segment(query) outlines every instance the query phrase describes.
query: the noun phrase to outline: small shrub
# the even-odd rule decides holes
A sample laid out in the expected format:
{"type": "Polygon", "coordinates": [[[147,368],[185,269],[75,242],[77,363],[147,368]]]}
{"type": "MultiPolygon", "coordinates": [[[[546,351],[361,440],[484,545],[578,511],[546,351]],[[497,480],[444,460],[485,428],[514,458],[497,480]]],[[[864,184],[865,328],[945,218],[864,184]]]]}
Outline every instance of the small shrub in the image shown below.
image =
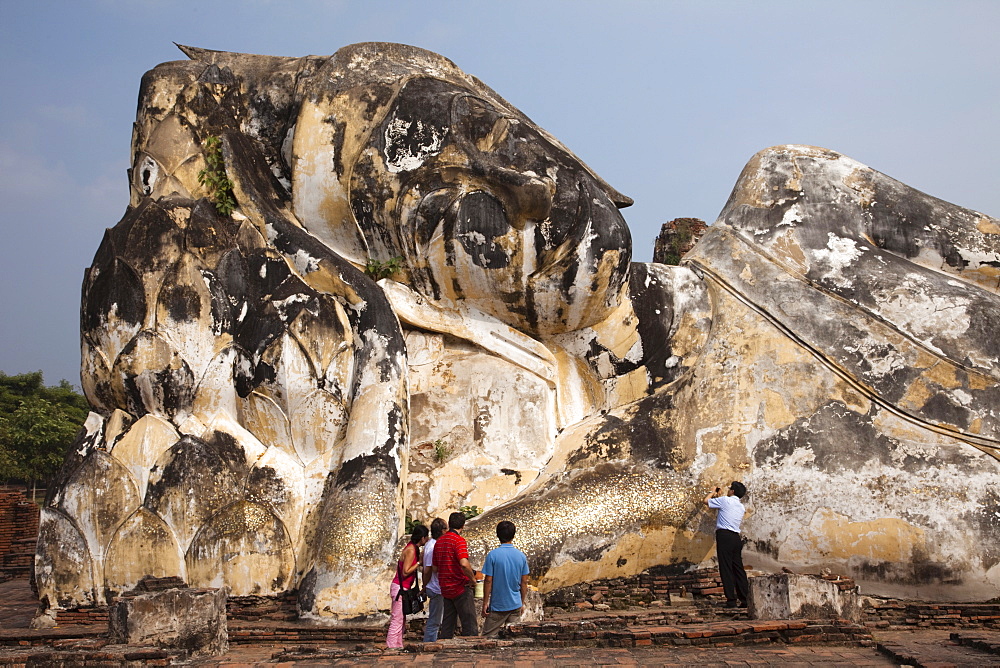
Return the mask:
{"type": "Polygon", "coordinates": [[[446,441],[439,438],[434,441],[434,458],[439,463],[443,462],[451,456],[452,450],[446,441]]]}
{"type": "Polygon", "coordinates": [[[402,257],[397,256],[386,261],[380,261],[373,258],[368,259],[365,266],[365,274],[376,281],[387,278],[391,278],[395,274],[402,268],[402,257]]]}
{"type": "Polygon", "coordinates": [[[466,519],[469,520],[481,514],[482,510],[477,506],[464,506],[459,509],[462,514],[465,515],[466,519]]]}
{"type": "Polygon", "coordinates": [[[209,197],[220,214],[226,216],[230,215],[237,206],[232,192],[233,184],[228,178],[225,168],[225,163],[221,148],[221,141],[219,137],[211,136],[204,141],[206,168],[198,172],[198,181],[207,191],[209,197]]]}

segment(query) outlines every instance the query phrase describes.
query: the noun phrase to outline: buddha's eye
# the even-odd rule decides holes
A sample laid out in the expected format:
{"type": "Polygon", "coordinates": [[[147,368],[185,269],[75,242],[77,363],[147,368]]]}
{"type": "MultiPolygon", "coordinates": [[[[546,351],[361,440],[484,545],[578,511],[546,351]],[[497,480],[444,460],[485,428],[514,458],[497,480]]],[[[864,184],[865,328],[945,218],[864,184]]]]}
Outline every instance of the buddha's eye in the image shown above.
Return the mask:
{"type": "Polygon", "coordinates": [[[453,109],[453,122],[460,135],[482,152],[493,152],[504,148],[509,137],[509,132],[512,126],[512,120],[500,113],[491,105],[482,99],[470,96],[462,96],[457,99],[453,109]]]}
{"type": "Polygon", "coordinates": [[[496,120],[488,134],[477,142],[477,147],[484,152],[493,152],[504,146],[508,138],[510,129],[512,124],[510,120],[504,117],[501,117],[496,120]]]}

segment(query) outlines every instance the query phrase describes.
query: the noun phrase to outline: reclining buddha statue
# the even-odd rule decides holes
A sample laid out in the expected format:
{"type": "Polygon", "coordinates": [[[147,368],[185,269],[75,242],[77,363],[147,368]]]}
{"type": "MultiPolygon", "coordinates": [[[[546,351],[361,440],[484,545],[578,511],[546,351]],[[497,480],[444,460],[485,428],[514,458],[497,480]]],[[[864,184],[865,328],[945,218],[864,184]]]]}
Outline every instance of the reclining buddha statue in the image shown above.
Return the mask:
{"type": "Polygon", "coordinates": [[[39,595],[50,610],[105,604],[146,576],[177,576],[193,587],[227,587],[232,595],[280,596],[297,591],[299,615],[334,622],[366,620],[382,611],[405,515],[421,521],[472,505],[484,510],[464,531],[478,566],[499,520],[514,520],[536,584],[544,591],[600,577],[631,575],[658,564],[690,567],[710,560],[713,534],[700,499],[717,484],[740,478],[750,488],[747,559],[759,567],[833,568],[883,589],[919,587],[924,596],[979,596],[1000,589],[999,340],[1000,220],[929,197],[835,152],[807,146],[770,147],[751,158],[718,219],[678,266],[632,262],[630,233],[619,210],[632,203],[497,93],[441,56],[407,45],[370,43],[347,46],[328,57],[273,57],[182,48],[189,60],[162,64],[143,76],[133,137],[129,205],[121,221],[108,230],[84,279],[81,314],[83,387],[93,411],[42,511],[36,566],[39,595]]]}

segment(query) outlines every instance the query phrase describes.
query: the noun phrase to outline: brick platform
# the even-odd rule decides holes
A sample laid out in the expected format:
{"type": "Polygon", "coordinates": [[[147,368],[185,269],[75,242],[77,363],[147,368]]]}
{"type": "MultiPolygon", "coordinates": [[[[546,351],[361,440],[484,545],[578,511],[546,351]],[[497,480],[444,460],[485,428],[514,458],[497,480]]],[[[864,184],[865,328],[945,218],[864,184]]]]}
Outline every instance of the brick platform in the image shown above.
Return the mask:
{"type": "MultiPolygon", "coordinates": [[[[227,667],[275,664],[309,666],[399,666],[430,663],[454,668],[487,665],[545,666],[608,665],[788,666],[891,666],[903,662],[913,665],[1000,665],[1000,658],[990,652],[1000,644],[1000,634],[983,628],[952,630],[919,627],[903,630],[857,627],[838,621],[753,622],[740,611],[729,611],[707,600],[661,609],[647,608],[613,612],[551,610],[546,623],[515,626],[506,637],[495,640],[468,638],[425,644],[417,642],[423,625],[418,619],[408,623],[406,651],[392,652],[384,648],[385,628],[328,628],[300,622],[231,620],[230,625],[230,652],[224,657],[197,660],[197,665],[227,667]]],[[[110,645],[106,625],[63,625],[39,632],[26,628],[37,606],[25,579],[0,583],[0,666],[56,665],[157,666],[189,660],[184,654],[155,648],[110,645]]],[[[266,615],[266,598],[256,612],[266,615]]],[[[244,609],[254,609],[249,600],[243,600],[244,609]]]]}
{"type": "Polygon", "coordinates": [[[900,665],[907,665],[923,668],[938,668],[962,666],[1000,666],[1000,636],[995,633],[973,632],[950,632],[945,630],[927,629],[905,631],[889,631],[877,633],[877,649],[884,655],[892,659],[900,665]]]}
{"type": "MultiPolygon", "coordinates": [[[[663,610],[664,619],[672,617],[670,624],[713,622],[713,604],[721,599],[713,583],[719,582],[716,570],[703,570],[687,574],[670,576],[647,573],[631,578],[600,580],[551,592],[545,598],[548,617],[561,611],[604,613],[642,610],[648,616],[663,610]]],[[[927,603],[868,597],[863,610],[862,624],[870,629],[938,628],[975,628],[1000,629],[1000,603],[927,603]]],[[[232,597],[226,605],[229,620],[252,623],[263,622],[297,622],[295,593],[290,593],[280,598],[248,597],[232,597]]],[[[58,612],[57,621],[61,626],[107,624],[107,607],[90,607],[58,612]]],[[[818,576],[835,583],[842,589],[851,589],[856,585],[852,579],[832,575],[818,576]]]]}

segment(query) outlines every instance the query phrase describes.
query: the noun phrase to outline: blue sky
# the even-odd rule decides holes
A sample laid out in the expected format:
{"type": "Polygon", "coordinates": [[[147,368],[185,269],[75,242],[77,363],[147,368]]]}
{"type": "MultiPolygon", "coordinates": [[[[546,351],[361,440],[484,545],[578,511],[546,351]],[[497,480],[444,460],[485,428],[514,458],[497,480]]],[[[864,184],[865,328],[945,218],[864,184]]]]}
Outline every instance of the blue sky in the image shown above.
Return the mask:
{"type": "Polygon", "coordinates": [[[332,54],[339,46],[362,41],[399,41],[439,52],[492,87],[562,141],[615,187],[637,200],[624,214],[632,229],[635,259],[648,261],[660,223],[683,215],[715,220],[746,160],[759,149],[782,143],[813,144],[837,150],[935,196],[993,215],[1000,215],[1000,120],[1000,51],[996,48],[1000,3],[992,1],[785,1],[702,2],[506,0],[502,2],[251,0],[240,2],[169,0],[0,0],[0,299],[0,371],[11,374],[42,369],[49,385],[63,378],[79,384],[79,286],[104,231],[120,219],[128,200],[126,174],[138,86],[142,73],[161,62],[184,58],[172,42],[217,49],[292,56],[332,54]]]}

